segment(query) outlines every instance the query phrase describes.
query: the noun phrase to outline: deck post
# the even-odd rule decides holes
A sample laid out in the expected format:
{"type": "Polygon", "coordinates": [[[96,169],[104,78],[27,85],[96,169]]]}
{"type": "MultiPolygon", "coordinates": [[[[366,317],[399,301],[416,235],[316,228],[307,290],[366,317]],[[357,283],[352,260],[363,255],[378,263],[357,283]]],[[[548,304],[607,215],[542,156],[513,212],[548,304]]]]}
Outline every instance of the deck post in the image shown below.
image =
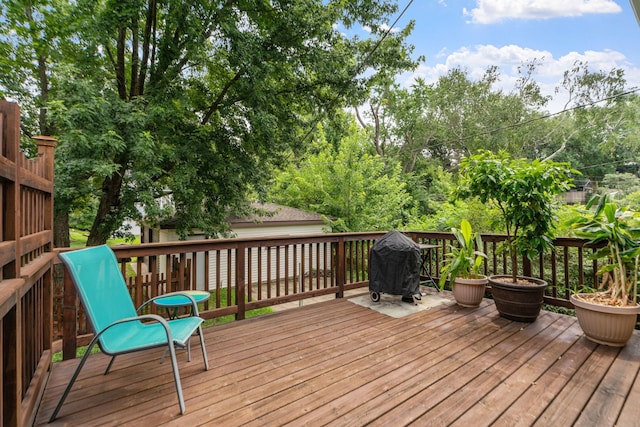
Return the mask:
{"type": "Polygon", "coordinates": [[[345,241],[344,237],[340,237],[336,245],[336,253],[335,255],[337,259],[336,268],[336,284],[338,288],[338,292],[336,294],[336,298],[343,298],[344,294],[344,289],[346,273],[345,246],[345,241]]]}
{"type": "Polygon", "coordinates": [[[22,350],[21,296],[18,290],[25,282],[20,279],[21,259],[22,252],[20,229],[22,216],[20,186],[21,179],[20,156],[20,109],[17,104],[0,100],[0,161],[0,202],[3,212],[0,222],[0,242],[3,248],[0,258],[0,323],[2,343],[0,347],[3,351],[0,357],[2,368],[0,372],[0,383],[2,402],[2,414],[0,418],[0,425],[15,426],[21,422],[22,378],[23,365],[22,350]],[[5,254],[9,255],[5,260],[5,254]]]}
{"type": "Polygon", "coordinates": [[[236,251],[235,277],[236,279],[236,301],[237,307],[236,320],[241,320],[245,319],[246,311],[246,305],[245,300],[246,292],[245,279],[246,281],[245,272],[245,252],[248,248],[244,245],[239,245],[236,251]]]}
{"type": "MultiPolygon", "coordinates": [[[[20,304],[16,304],[2,319],[2,333],[1,331],[2,343],[1,348],[4,350],[2,356],[2,363],[3,367],[1,375],[2,391],[2,417],[0,420],[2,425],[11,426],[17,426],[22,417],[21,410],[21,390],[22,388],[21,377],[22,368],[21,363],[21,342],[20,337],[22,332],[20,318],[20,304]]],[[[16,290],[14,300],[19,301],[18,291],[16,290]]]]}
{"type": "Polygon", "coordinates": [[[76,340],[77,334],[77,298],[75,288],[69,275],[65,271],[64,280],[63,313],[63,319],[74,319],[71,321],[64,321],[63,328],[62,347],[63,345],[63,360],[75,359],[76,355],[77,344],[76,340]]]}

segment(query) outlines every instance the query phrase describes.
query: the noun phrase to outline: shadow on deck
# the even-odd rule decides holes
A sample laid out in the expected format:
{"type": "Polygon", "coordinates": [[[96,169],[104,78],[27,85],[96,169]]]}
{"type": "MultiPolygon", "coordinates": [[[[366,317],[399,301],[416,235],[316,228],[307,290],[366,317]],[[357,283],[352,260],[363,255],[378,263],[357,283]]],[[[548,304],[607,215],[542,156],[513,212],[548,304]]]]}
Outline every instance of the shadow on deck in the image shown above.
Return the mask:
{"type": "MultiPolygon", "coordinates": [[[[187,412],[180,415],[169,361],[159,365],[162,349],[120,356],[107,376],[102,375],[109,359],[102,354],[91,355],[54,424],[65,425],[190,425],[257,426],[276,425],[397,426],[410,424],[429,425],[566,426],[570,425],[625,426],[637,425],[640,394],[640,335],[637,331],[623,350],[597,345],[585,339],[575,318],[545,311],[532,325],[500,319],[491,300],[485,300],[479,309],[460,308],[450,299],[444,303],[397,319],[342,298],[205,329],[210,371],[204,372],[197,340],[193,340],[192,361],[187,363],[184,350],[178,354],[187,412]]],[[[45,424],[79,360],[55,363],[35,425],[45,424]]]]}

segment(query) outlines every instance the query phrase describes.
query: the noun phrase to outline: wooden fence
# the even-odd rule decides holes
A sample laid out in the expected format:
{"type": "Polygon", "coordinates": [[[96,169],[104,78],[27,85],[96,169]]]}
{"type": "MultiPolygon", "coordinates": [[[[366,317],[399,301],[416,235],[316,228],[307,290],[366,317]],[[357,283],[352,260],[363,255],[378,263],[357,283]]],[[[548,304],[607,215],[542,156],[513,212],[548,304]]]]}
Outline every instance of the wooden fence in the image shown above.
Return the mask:
{"type": "Polygon", "coordinates": [[[52,273],[53,171],[55,141],[47,137],[34,137],[38,150],[38,157],[28,160],[20,150],[20,111],[16,104],[0,100],[0,210],[3,214],[0,218],[0,351],[2,362],[0,378],[0,426],[31,425],[51,365],[52,327],[52,273]]]}
{"type": "MultiPolygon", "coordinates": [[[[369,252],[376,240],[383,236],[383,232],[367,233],[344,233],[278,237],[224,239],[114,246],[114,250],[129,284],[130,292],[136,306],[140,305],[145,299],[174,290],[196,289],[209,291],[213,296],[212,303],[204,307],[200,314],[205,320],[230,315],[242,320],[250,310],[332,294],[340,298],[346,290],[368,287],[369,252]]],[[[572,238],[557,238],[553,251],[531,262],[525,259],[521,260],[518,274],[542,278],[549,283],[545,299],[548,304],[570,308],[569,295],[571,291],[595,286],[598,266],[595,261],[587,261],[588,256],[594,249],[586,246],[584,240],[572,238]]],[[[55,330],[56,338],[62,338],[63,359],[74,358],[77,346],[88,342],[91,332],[87,327],[80,305],[66,302],[60,322],[63,327],[55,330]],[[69,322],[64,319],[76,319],[69,322]]],[[[437,280],[444,256],[454,238],[451,233],[429,232],[406,233],[415,241],[437,246],[425,260],[428,272],[437,280]]],[[[483,235],[484,252],[489,255],[482,269],[485,274],[511,274],[510,259],[500,247],[506,235],[483,235]]],[[[75,293],[72,285],[68,282],[63,286],[64,294],[54,298],[54,312],[62,311],[63,301],[75,301],[75,293]]]]}

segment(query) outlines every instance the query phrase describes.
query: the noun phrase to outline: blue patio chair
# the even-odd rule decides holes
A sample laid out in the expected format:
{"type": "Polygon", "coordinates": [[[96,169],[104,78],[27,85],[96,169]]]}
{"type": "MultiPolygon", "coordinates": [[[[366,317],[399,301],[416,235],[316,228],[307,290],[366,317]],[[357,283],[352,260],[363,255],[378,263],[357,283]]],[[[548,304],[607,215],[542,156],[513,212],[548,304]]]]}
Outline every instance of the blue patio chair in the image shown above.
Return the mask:
{"type": "Polygon", "coordinates": [[[204,320],[198,316],[197,304],[190,295],[184,294],[193,301],[191,316],[168,320],[153,314],[139,316],[139,310],[153,300],[148,301],[136,311],[114,253],[108,246],[103,245],[59,254],[71,277],[95,334],[51,416],[50,423],[54,420],[87,359],[93,346],[97,343],[102,352],[112,357],[105,371],[105,375],[108,373],[117,355],[166,346],[170,354],[181,414],[185,413],[185,407],[175,351],[175,347],[189,348],[190,337],[197,332],[200,338],[205,370],[209,369],[201,324],[204,320]]]}

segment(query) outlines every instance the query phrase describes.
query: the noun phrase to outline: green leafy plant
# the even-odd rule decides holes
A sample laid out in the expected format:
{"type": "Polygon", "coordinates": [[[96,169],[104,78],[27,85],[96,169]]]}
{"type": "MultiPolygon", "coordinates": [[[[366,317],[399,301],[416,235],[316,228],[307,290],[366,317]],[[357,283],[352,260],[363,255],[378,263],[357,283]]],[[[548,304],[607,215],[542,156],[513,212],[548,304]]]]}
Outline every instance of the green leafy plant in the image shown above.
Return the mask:
{"type": "Polygon", "coordinates": [[[601,259],[606,261],[597,273],[603,277],[595,292],[591,293],[588,301],[605,305],[622,306],[632,305],[637,302],[638,288],[638,272],[640,256],[640,218],[638,213],[618,206],[609,195],[600,196],[596,195],[588,202],[585,210],[569,220],[576,236],[589,239],[588,243],[594,245],[600,245],[606,242],[606,246],[597,249],[590,258],[596,260],[601,259]]]}
{"type": "Polygon", "coordinates": [[[570,168],[569,164],[542,160],[512,159],[506,152],[494,153],[481,149],[477,154],[462,159],[460,170],[461,181],[454,194],[459,198],[478,197],[482,203],[487,203],[497,206],[502,215],[507,235],[506,244],[512,263],[512,282],[517,283],[516,274],[518,270],[518,255],[523,255],[531,259],[552,247],[556,201],[555,196],[570,189],[572,185],[571,174],[578,173],[570,168]]]}
{"type": "Polygon", "coordinates": [[[477,233],[473,232],[471,224],[464,218],[461,222],[460,230],[454,227],[451,230],[458,243],[457,245],[449,244],[450,252],[445,255],[445,264],[442,268],[439,283],[440,288],[443,289],[447,279],[452,283],[455,281],[456,277],[467,278],[480,278],[479,271],[484,258],[487,258],[486,254],[477,248],[482,248],[482,243],[481,236],[477,233]]]}

